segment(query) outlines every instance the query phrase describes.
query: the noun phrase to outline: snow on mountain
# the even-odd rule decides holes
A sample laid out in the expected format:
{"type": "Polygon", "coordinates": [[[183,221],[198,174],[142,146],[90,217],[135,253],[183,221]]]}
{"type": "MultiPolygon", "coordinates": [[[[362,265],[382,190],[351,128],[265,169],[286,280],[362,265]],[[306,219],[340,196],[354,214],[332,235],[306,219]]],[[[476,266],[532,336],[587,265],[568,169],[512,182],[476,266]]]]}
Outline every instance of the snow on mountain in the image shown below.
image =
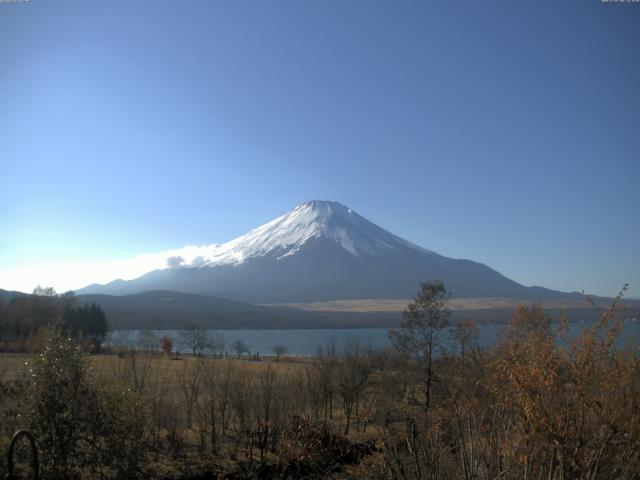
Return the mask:
{"type": "Polygon", "coordinates": [[[80,289],[78,293],[99,293],[121,295],[156,290],[168,290],[221,297],[251,303],[273,303],[364,298],[411,298],[420,283],[430,279],[441,279],[455,297],[544,298],[561,294],[540,288],[523,286],[485,265],[468,260],[448,258],[410,243],[375,225],[339,202],[311,201],[299,205],[289,212],[227,243],[220,245],[192,246],[142,257],[139,263],[145,267],[144,273],[137,269],[135,275],[121,275],[120,280],[101,285],[96,284],[80,289]]]}
{"type": "Polygon", "coordinates": [[[370,255],[384,249],[407,247],[425,252],[425,250],[398,237],[370,222],[349,208],[337,202],[321,201],[316,200],[302,203],[289,212],[223,245],[191,246],[171,252],[167,259],[167,267],[200,267],[222,265],[235,265],[255,257],[272,256],[281,259],[294,254],[311,239],[322,238],[330,240],[354,256],[370,255]]]}

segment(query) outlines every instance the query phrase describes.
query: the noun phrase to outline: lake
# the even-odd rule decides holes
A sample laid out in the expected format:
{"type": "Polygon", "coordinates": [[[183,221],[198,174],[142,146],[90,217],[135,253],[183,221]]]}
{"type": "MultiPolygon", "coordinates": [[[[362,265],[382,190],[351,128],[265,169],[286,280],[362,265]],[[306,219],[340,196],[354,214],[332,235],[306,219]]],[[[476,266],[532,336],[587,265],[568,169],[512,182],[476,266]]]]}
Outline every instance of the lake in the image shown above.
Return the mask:
{"type": "MultiPolygon", "coordinates": [[[[370,346],[376,349],[381,349],[390,345],[387,329],[297,329],[275,330],[225,330],[209,331],[213,333],[221,333],[224,337],[226,344],[226,350],[232,355],[231,344],[237,340],[243,340],[250,348],[252,353],[258,353],[262,355],[273,355],[272,349],[274,345],[283,345],[287,347],[289,354],[298,355],[313,355],[317,353],[319,346],[325,346],[335,341],[338,350],[342,350],[349,339],[357,339],[362,346],[370,346]]],[[[640,344],[640,322],[629,320],[624,323],[623,330],[616,343],[617,347],[622,347],[628,344],[636,346],[640,344]]],[[[482,348],[490,347],[500,336],[506,325],[483,324],[479,326],[479,343],[482,348]]],[[[168,336],[173,340],[174,349],[184,353],[189,353],[190,349],[182,340],[181,330],[155,330],[151,332],[157,337],[168,336]]],[[[123,338],[134,339],[139,336],[141,332],[136,330],[115,330],[104,344],[109,345],[117,345],[123,338]]],[[[569,324],[570,334],[573,338],[591,324],[577,322],[569,324]]],[[[454,348],[453,341],[445,341],[445,348],[454,348]]],[[[445,331],[444,338],[449,338],[445,331]]]]}

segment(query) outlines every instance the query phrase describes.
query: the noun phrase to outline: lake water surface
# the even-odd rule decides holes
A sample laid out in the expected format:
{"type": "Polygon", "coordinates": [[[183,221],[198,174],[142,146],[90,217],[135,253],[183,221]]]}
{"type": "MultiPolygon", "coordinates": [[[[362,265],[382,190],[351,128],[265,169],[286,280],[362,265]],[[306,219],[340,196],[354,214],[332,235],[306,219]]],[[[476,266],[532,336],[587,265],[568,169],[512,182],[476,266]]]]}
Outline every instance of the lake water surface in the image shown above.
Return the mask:
{"type": "MultiPolygon", "coordinates": [[[[232,355],[231,344],[237,340],[243,340],[250,348],[252,353],[258,353],[262,355],[273,355],[272,349],[274,345],[283,345],[287,347],[289,354],[298,355],[313,355],[317,353],[319,347],[335,342],[337,349],[341,350],[349,339],[357,339],[361,346],[370,346],[377,349],[381,349],[390,345],[388,334],[388,329],[287,329],[285,330],[228,330],[210,331],[210,333],[221,333],[224,337],[227,351],[232,355]]],[[[628,344],[635,346],[640,345],[640,322],[628,320],[624,325],[623,331],[617,340],[617,346],[622,347],[628,344]]],[[[479,343],[482,348],[487,348],[497,341],[504,330],[505,325],[486,324],[479,326],[479,343]]],[[[168,335],[173,341],[174,349],[185,353],[189,353],[189,348],[183,340],[182,330],[155,330],[151,332],[158,338],[168,335]]],[[[106,344],[117,345],[124,338],[132,340],[140,337],[141,332],[136,330],[119,330],[112,332],[106,344]]],[[[570,328],[570,336],[575,337],[585,328],[591,325],[586,323],[571,323],[570,328]]],[[[445,348],[455,348],[445,329],[443,333],[445,348]]]]}

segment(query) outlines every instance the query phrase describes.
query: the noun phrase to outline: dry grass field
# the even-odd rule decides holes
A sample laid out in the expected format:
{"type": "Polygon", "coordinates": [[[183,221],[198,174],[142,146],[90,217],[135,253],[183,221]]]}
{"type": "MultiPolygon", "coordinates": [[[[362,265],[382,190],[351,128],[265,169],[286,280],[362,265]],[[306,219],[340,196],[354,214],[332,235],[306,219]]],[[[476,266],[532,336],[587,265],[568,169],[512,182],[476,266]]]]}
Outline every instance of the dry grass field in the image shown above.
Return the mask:
{"type": "MultiPolygon", "coordinates": [[[[269,356],[264,356],[258,361],[248,358],[223,358],[182,356],[169,358],[158,353],[142,357],[150,375],[161,374],[166,377],[173,387],[177,387],[179,378],[185,369],[191,367],[196,363],[200,363],[207,368],[220,368],[230,365],[239,375],[246,374],[250,375],[262,373],[269,368],[279,376],[287,377],[312,361],[307,357],[284,356],[279,360],[269,356]]],[[[28,353],[0,353],[0,380],[13,381],[28,376],[34,362],[38,358],[38,354],[28,353]]],[[[101,354],[99,355],[86,355],[86,361],[93,375],[105,379],[115,372],[121,372],[131,367],[131,358],[114,354],[101,354]]]]}
{"type": "MultiPolygon", "coordinates": [[[[349,299],[343,300],[320,301],[307,303],[270,304],[273,306],[281,306],[305,310],[320,311],[349,312],[403,312],[412,299],[349,299]]],[[[452,298],[445,303],[451,311],[462,310],[480,310],[502,308],[514,309],[521,304],[530,304],[532,299],[500,298],[452,298]]],[[[563,299],[540,300],[535,303],[543,308],[585,308],[590,306],[585,299],[561,298],[563,299]]]]}

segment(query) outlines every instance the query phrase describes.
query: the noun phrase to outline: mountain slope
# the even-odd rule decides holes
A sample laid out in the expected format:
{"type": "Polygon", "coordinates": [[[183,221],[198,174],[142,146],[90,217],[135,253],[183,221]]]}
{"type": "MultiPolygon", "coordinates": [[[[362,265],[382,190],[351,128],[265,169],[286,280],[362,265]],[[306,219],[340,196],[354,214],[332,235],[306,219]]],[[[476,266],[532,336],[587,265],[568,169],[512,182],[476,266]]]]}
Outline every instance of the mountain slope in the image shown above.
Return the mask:
{"type": "Polygon", "coordinates": [[[253,303],[305,302],[319,300],[362,298],[411,298],[421,282],[430,279],[441,279],[455,297],[470,297],[545,298],[568,295],[539,287],[524,287],[483,264],[468,260],[448,258],[410,243],[373,224],[342,204],[335,202],[311,201],[300,205],[290,212],[226,244],[184,248],[167,254],[164,265],[138,278],[129,281],[117,280],[106,285],[92,285],[77,292],[122,295],[153,290],[172,290],[189,293],[210,295],[253,303]]]}

